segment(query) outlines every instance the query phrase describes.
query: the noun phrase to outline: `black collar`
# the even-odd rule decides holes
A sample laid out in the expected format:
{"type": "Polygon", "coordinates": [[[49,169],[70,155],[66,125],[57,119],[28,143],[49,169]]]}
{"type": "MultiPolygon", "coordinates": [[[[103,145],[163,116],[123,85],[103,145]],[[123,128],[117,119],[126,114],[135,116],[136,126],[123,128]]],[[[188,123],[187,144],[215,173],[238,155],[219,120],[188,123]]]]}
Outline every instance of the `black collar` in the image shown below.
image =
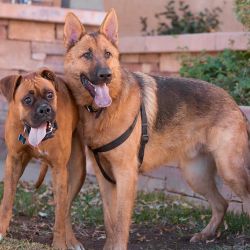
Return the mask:
{"type": "MultiPolygon", "coordinates": [[[[55,133],[55,132],[58,128],[57,122],[55,120],[53,123],[48,126],[47,125],[46,134],[42,141],[44,141],[53,137],[54,137],[55,133]]],[[[24,127],[24,136],[23,134],[19,134],[18,138],[18,142],[19,141],[23,144],[27,143],[26,142],[26,138],[25,135],[27,135],[28,136],[30,132],[31,128],[32,127],[27,124],[25,124],[24,127]]]]}
{"type": "Polygon", "coordinates": [[[84,106],[86,110],[90,113],[95,113],[96,114],[95,116],[96,120],[101,114],[104,109],[105,108],[96,109],[91,105],[86,105],[84,106]]]}

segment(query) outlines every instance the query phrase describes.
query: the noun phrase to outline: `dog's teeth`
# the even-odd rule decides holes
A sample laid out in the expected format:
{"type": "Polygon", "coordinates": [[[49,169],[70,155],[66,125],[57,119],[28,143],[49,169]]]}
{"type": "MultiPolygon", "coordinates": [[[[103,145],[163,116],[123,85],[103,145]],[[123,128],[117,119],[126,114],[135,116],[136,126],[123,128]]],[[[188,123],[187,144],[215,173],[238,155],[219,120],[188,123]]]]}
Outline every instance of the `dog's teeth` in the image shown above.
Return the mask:
{"type": "Polygon", "coordinates": [[[3,239],[3,236],[4,235],[0,234],[0,243],[3,239]]]}

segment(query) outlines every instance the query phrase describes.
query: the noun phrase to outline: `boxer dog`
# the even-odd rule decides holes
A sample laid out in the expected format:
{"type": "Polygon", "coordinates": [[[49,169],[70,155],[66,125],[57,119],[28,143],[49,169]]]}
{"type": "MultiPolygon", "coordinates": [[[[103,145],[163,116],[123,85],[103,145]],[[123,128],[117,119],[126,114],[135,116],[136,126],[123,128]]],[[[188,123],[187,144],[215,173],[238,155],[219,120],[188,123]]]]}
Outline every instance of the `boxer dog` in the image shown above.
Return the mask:
{"type": "Polygon", "coordinates": [[[79,120],[78,113],[78,109],[64,81],[58,77],[49,69],[44,68],[35,72],[24,75],[16,75],[8,76],[0,80],[0,89],[2,93],[6,98],[9,104],[9,108],[5,126],[5,139],[8,151],[7,158],[5,164],[4,191],[0,209],[0,238],[2,239],[6,234],[12,214],[12,210],[14,198],[18,181],[31,158],[41,159],[43,166],[49,165],[51,167],[53,183],[53,188],[55,203],[55,220],[53,242],[53,246],[57,249],[84,249],[82,245],[76,240],[71,226],[70,209],[72,201],[80,189],[85,178],[85,157],[79,137],[77,133],[77,128],[79,120]]]}

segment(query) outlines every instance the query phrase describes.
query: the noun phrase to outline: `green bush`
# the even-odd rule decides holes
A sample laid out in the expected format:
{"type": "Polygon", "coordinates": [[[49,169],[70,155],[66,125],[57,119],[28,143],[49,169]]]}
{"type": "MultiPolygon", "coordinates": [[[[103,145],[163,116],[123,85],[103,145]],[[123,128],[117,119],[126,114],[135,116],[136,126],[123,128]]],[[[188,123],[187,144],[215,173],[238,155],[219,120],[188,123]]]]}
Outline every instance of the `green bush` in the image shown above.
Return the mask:
{"type": "Polygon", "coordinates": [[[140,17],[142,28],[141,30],[144,35],[170,35],[192,33],[199,33],[210,32],[218,30],[220,22],[219,19],[219,15],[222,10],[218,7],[211,10],[206,8],[198,13],[192,13],[188,4],[185,4],[184,1],[179,1],[179,6],[177,11],[175,5],[175,1],[171,0],[172,1],[168,1],[165,7],[165,11],[155,14],[155,16],[158,20],[158,26],[156,30],[148,31],[148,25],[146,17],[140,17]]]}
{"type": "Polygon", "coordinates": [[[219,86],[223,88],[228,91],[230,95],[234,98],[239,105],[250,105],[250,51],[241,52],[229,50],[225,50],[216,56],[211,56],[204,53],[199,56],[194,58],[188,57],[184,58],[182,64],[180,71],[180,76],[195,78],[204,80],[210,82],[219,86]]]}
{"type": "Polygon", "coordinates": [[[236,12],[237,16],[240,21],[244,25],[250,30],[250,0],[236,0],[235,2],[236,8],[236,12]]]}

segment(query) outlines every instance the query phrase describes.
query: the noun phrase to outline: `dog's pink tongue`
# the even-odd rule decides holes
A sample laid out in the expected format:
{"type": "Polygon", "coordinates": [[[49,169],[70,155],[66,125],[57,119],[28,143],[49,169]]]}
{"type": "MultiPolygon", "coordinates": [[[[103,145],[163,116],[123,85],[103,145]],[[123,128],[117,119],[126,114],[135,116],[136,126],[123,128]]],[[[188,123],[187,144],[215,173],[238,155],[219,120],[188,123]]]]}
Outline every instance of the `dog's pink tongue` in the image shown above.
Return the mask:
{"type": "Polygon", "coordinates": [[[105,83],[102,85],[97,85],[95,86],[96,90],[94,99],[95,103],[97,106],[102,108],[110,106],[112,102],[112,100],[109,94],[109,89],[105,83]]]}
{"type": "Polygon", "coordinates": [[[46,123],[42,125],[38,128],[31,128],[29,135],[28,140],[31,145],[35,147],[42,141],[46,134],[47,123],[46,125],[46,123]]]}

